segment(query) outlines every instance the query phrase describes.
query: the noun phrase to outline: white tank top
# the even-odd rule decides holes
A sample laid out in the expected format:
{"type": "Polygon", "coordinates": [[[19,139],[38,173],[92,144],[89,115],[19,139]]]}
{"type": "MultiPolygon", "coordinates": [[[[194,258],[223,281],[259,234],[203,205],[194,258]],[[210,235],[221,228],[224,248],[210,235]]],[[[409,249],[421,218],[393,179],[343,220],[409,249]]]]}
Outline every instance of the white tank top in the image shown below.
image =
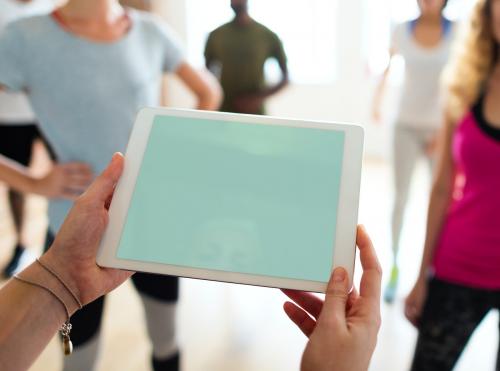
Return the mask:
{"type": "MultiPolygon", "coordinates": [[[[35,117],[33,113],[27,98],[24,94],[20,93],[0,92],[0,125],[5,124],[12,125],[31,122],[35,121],[35,117]]],[[[20,18],[37,14],[50,13],[54,8],[54,0],[35,0],[25,3],[15,0],[0,0],[0,33],[8,22],[16,20],[20,18]]]]}
{"type": "Polygon", "coordinates": [[[440,84],[442,71],[448,60],[455,31],[454,23],[448,23],[443,38],[437,46],[430,48],[420,46],[414,38],[412,21],[396,25],[393,36],[392,45],[396,53],[404,58],[405,66],[404,80],[397,115],[396,124],[406,126],[425,129],[437,129],[442,124],[442,105],[440,84]]]}

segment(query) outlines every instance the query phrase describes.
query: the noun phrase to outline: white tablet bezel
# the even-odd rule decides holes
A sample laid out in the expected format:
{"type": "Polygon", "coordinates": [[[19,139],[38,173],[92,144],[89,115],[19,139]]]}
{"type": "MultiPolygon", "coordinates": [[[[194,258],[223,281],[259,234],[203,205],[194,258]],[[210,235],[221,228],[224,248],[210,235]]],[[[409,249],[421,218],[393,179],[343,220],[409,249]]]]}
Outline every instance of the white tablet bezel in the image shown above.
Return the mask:
{"type": "Polygon", "coordinates": [[[320,122],[250,115],[246,115],[190,110],[158,108],[144,108],[138,114],[126,151],[124,172],[116,188],[109,212],[109,223],[100,245],[97,262],[100,266],[185,277],[269,287],[275,287],[318,292],[326,292],[326,282],[299,280],[195,268],[177,266],[160,263],[152,263],[121,259],[116,256],[116,251],[119,245],[129,206],[154,119],[157,115],[207,119],[264,125],[272,125],[292,127],[302,127],[341,131],[345,133],[345,140],[337,218],[336,239],[333,260],[334,268],[341,266],[347,269],[351,286],[354,268],[356,232],[363,151],[364,131],[362,127],[357,125],[320,122]]]}

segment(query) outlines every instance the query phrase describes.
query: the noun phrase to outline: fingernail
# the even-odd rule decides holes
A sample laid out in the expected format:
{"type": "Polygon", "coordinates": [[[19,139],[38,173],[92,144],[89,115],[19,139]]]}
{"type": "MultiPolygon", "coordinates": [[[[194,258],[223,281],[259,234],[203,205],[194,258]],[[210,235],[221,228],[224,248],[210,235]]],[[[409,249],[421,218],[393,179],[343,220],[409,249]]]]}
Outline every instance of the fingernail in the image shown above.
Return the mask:
{"type": "Polygon", "coordinates": [[[112,157],[111,162],[112,163],[116,162],[120,156],[122,154],[119,152],[115,152],[112,157]]]}
{"type": "Polygon", "coordinates": [[[359,226],[362,231],[365,232],[366,232],[366,226],[365,228],[364,224],[360,224],[359,226]]]}
{"type": "Polygon", "coordinates": [[[333,281],[336,282],[342,282],[345,280],[346,276],[346,272],[344,268],[338,267],[340,268],[336,268],[333,273],[333,281]]]}

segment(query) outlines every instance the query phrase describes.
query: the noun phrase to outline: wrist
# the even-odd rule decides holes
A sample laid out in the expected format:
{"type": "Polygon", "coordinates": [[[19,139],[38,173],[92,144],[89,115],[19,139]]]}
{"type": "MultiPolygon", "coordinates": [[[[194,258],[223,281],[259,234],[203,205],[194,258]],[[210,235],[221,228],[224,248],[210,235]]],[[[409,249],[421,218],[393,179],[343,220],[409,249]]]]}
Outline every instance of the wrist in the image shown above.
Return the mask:
{"type": "Polygon", "coordinates": [[[38,259],[39,260],[38,264],[43,269],[51,276],[51,279],[57,281],[59,284],[59,288],[62,288],[65,293],[65,297],[70,298],[71,305],[74,310],[74,311],[78,310],[82,302],[82,298],[83,294],[81,290],[81,286],[75,277],[71,268],[66,262],[58,258],[54,251],[53,247],[51,247],[48,252],[38,259]],[[73,308],[76,306],[76,309],[73,308]]]}
{"type": "Polygon", "coordinates": [[[33,286],[36,286],[50,294],[53,298],[58,300],[60,307],[64,312],[65,317],[73,315],[80,307],[66,287],[53,275],[38,262],[34,262],[27,268],[17,275],[18,279],[33,286]]]}
{"type": "Polygon", "coordinates": [[[20,189],[22,192],[29,193],[38,194],[37,189],[38,179],[26,173],[25,175],[24,173],[21,179],[20,189]]]}
{"type": "Polygon", "coordinates": [[[426,282],[432,274],[432,269],[430,266],[426,265],[424,266],[422,266],[417,279],[420,282],[426,282]]]}
{"type": "Polygon", "coordinates": [[[92,263],[85,262],[85,259],[70,257],[65,253],[73,247],[59,245],[56,237],[56,240],[49,250],[39,259],[57,273],[78,299],[82,305],[86,305],[94,300],[103,294],[100,290],[99,281],[95,279],[94,271],[96,267],[95,259],[92,263]]]}

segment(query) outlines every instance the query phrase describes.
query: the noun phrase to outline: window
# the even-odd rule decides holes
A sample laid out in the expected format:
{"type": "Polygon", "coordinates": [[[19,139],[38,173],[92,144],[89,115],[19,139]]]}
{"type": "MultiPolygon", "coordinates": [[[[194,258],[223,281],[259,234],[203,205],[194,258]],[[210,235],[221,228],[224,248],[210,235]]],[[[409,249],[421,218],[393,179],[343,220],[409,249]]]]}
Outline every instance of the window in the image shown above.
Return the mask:
{"type": "MultiPolygon", "coordinates": [[[[284,45],[288,58],[288,64],[291,80],[296,83],[311,84],[332,82],[335,78],[336,66],[336,33],[335,22],[337,0],[250,0],[249,4],[250,12],[253,18],[262,23],[278,34],[284,45]]],[[[200,65],[204,64],[203,57],[204,45],[209,32],[232,19],[233,14],[229,4],[229,0],[187,0],[187,17],[188,53],[191,61],[200,65]]],[[[275,63],[267,63],[266,68],[266,74],[271,81],[279,78],[279,69],[275,63]]]]}

